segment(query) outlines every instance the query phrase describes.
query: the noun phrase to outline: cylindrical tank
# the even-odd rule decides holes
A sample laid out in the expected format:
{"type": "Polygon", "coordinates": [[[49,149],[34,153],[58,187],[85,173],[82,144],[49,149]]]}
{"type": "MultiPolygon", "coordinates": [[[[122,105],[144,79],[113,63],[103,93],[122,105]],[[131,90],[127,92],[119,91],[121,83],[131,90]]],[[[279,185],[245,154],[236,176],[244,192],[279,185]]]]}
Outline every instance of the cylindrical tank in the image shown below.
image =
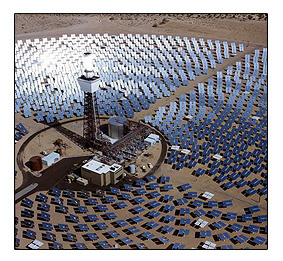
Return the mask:
{"type": "Polygon", "coordinates": [[[38,171],[42,169],[42,158],[39,156],[34,156],[30,158],[30,169],[34,171],[38,171]]]}
{"type": "Polygon", "coordinates": [[[131,163],[129,166],[130,170],[130,173],[133,174],[136,172],[136,164],[135,163],[131,163]]]}
{"type": "Polygon", "coordinates": [[[123,117],[120,117],[116,116],[118,117],[113,117],[109,119],[108,124],[108,133],[110,137],[115,139],[119,139],[123,136],[124,130],[124,125],[127,120],[127,119],[123,117]]]}

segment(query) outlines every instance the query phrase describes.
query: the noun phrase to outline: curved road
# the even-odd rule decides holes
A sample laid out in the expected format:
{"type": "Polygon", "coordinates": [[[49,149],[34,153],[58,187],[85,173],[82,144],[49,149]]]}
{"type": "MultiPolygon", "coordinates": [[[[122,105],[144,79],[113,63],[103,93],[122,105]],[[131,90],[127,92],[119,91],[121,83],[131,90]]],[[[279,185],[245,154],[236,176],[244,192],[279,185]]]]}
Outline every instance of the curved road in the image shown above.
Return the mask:
{"type": "MultiPolygon", "coordinates": [[[[24,164],[22,154],[28,144],[39,134],[52,128],[55,128],[62,125],[76,121],[84,120],[81,118],[77,118],[60,123],[58,122],[53,124],[48,127],[44,128],[33,134],[22,144],[17,155],[17,164],[22,172],[23,174],[23,182],[21,186],[15,190],[15,202],[17,202],[23,198],[35,192],[34,190],[39,191],[47,190],[56,184],[63,178],[62,174],[64,169],[71,168],[75,158],[79,161],[83,161],[87,157],[90,155],[86,155],[75,157],[64,158],[54,165],[42,172],[43,175],[40,178],[36,177],[30,172],[23,169],[24,164]],[[52,169],[56,175],[52,175],[52,169]],[[38,184],[35,186],[32,184],[38,184]]],[[[147,125],[149,127],[159,134],[161,138],[162,148],[161,153],[157,162],[153,167],[146,175],[147,176],[155,173],[159,168],[164,161],[167,151],[167,143],[163,135],[157,130],[154,127],[147,125]]],[[[101,117],[101,119],[107,119],[110,117],[101,117]]]]}
{"type": "MultiPolygon", "coordinates": [[[[45,183],[47,182],[46,177],[35,177],[31,172],[27,171],[24,170],[23,153],[27,145],[39,134],[48,130],[52,128],[55,128],[62,125],[73,122],[83,120],[83,118],[77,118],[75,119],[69,120],[61,123],[59,122],[54,123],[49,125],[49,126],[34,133],[26,140],[24,142],[21,146],[17,154],[16,162],[23,175],[23,182],[21,186],[15,190],[16,195],[21,191],[23,190],[31,184],[35,183],[39,183],[38,184],[36,191],[41,191],[47,188],[45,183]]],[[[16,202],[20,200],[23,196],[14,199],[16,202]]],[[[60,161],[68,162],[68,159],[63,159],[60,161]]],[[[29,192],[26,192],[26,195],[32,194],[30,190],[29,192]]],[[[109,117],[100,117],[103,119],[107,119],[109,117]]],[[[47,183],[50,184],[50,182],[47,183]]],[[[44,170],[43,173],[45,172],[44,170]]]]}
{"type": "MultiPolygon", "coordinates": [[[[39,134],[48,130],[52,128],[55,128],[62,125],[73,122],[83,120],[83,118],[77,118],[75,119],[69,120],[61,123],[59,122],[54,123],[49,125],[49,127],[47,127],[38,131],[33,134],[26,140],[24,142],[21,146],[17,154],[17,158],[16,160],[19,167],[23,174],[23,182],[21,186],[15,191],[17,191],[25,187],[30,184],[31,184],[31,179],[32,181],[35,177],[32,173],[23,169],[24,164],[22,154],[28,144],[39,134]]],[[[101,117],[101,119],[106,119],[110,117],[108,117],[101,117]]]]}
{"type": "Polygon", "coordinates": [[[161,138],[161,142],[162,146],[161,153],[157,162],[153,167],[147,174],[146,176],[151,175],[157,172],[157,171],[161,165],[164,161],[166,156],[167,150],[167,143],[162,133],[153,127],[148,125],[146,125],[157,132],[161,138]]]}

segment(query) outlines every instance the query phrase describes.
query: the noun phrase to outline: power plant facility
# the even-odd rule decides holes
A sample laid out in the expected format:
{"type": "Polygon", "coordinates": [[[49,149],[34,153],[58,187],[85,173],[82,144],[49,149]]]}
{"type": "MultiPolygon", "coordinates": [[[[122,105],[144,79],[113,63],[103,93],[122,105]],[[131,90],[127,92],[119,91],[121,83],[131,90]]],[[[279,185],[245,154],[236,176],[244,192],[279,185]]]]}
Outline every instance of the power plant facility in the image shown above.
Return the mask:
{"type": "Polygon", "coordinates": [[[79,85],[84,94],[84,111],[83,136],[87,148],[93,151],[101,151],[106,157],[102,160],[107,161],[111,159],[117,160],[119,163],[127,161],[131,161],[133,157],[137,157],[137,150],[141,151],[145,148],[144,139],[151,134],[151,129],[141,123],[132,121],[124,117],[117,116],[111,117],[108,121],[108,135],[102,132],[98,106],[97,97],[97,93],[100,88],[100,79],[93,65],[93,56],[90,52],[85,53],[83,58],[84,74],[78,78],[79,85]]]}
{"type": "Polygon", "coordinates": [[[79,85],[84,94],[84,108],[83,131],[84,144],[87,149],[97,154],[95,159],[93,159],[81,167],[81,174],[83,178],[87,179],[89,183],[99,186],[106,186],[110,184],[115,184],[123,178],[123,169],[129,166],[129,174],[135,174],[136,168],[135,162],[138,155],[148,147],[148,144],[152,146],[159,141],[159,136],[152,133],[151,129],[140,122],[133,121],[121,116],[114,116],[108,119],[107,126],[107,131],[103,132],[101,128],[101,120],[99,114],[99,106],[97,98],[97,94],[100,89],[100,79],[96,69],[93,65],[93,54],[88,52],[84,54],[83,61],[84,70],[82,75],[78,78],[79,85]]]}
{"type": "Polygon", "coordinates": [[[92,58],[92,54],[88,52],[84,54],[84,59],[83,63],[85,68],[84,73],[81,77],[78,78],[78,82],[81,88],[84,93],[84,115],[83,132],[83,136],[85,140],[87,146],[91,148],[102,148],[104,145],[107,148],[109,141],[102,137],[102,134],[100,130],[100,120],[98,111],[97,96],[97,92],[99,89],[100,80],[98,76],[95,75],[94,70],[92,58]]]}
{"type": "MultiPolygon", "coordinates": [[[[79,175],[72,172],[66,175],[66,180],[69,184],[74,181],[81,185],[86,186],[89,184],[101,187],[107,186],[111,184],[116,184],[128,174],[131,177],[137,177],[137,172],[141,172],[142,176],[146,175],[146,164],[141,163],[137,163],[138,158],[148,149],[152,147],[160,141],[160,136],[153,133],[153,129],[140,121],[135,121],[123,116],[114,116],[101,119],[99,112],[99,107],[98,94],[102,87],[105,88],[101,81],[98,68],[94,66],[94,54],[87,52],[81,57],[82,73],[76,80],[81,92],[83,95],[83,113],[81,129],[82,136],[67,128],[63,127],[60,124],[54,128],[69,140],[77,145],[81,154],[88,153],[92,156],[75,167],[81,170],[79,175]]],[[[40,152],[43,156],[35,156],[31,157],[29,162],[30,170],[35,171],[45,170],[64,158],[67,148],[71,148],[73,144],[64,142],[62,136],[56,138],[53,143],[54,147],[48,150],[48,153],[44,150],[40,152]]],[[[19,124],[19,129],[24,133],[28,132],[19,124]]],[[[40,134],[37,141],[40,143],[40,134]]],[[[111,86],[106,87],[111,91],[111,86]]],[[[124,102],[123,98],[122,100],[116,102],[124,102]]]]}
{"type": "Polygon", "coordinates": [[[96,14],[41,14],[15,13],[14,72],[14,173],[8,173],[14,177],[14,249],[65,249],[69,250],[98,249],[123,249],[128,250],[149,249],[179,250],[184,249],[268,249],[268,243],[268,90],[268,50],[265,41],[267,25],[263,14],[164,14],[160,13],[144,14],[96,14]],[[192,34],[192,24],[198,37],[192,34]]]}

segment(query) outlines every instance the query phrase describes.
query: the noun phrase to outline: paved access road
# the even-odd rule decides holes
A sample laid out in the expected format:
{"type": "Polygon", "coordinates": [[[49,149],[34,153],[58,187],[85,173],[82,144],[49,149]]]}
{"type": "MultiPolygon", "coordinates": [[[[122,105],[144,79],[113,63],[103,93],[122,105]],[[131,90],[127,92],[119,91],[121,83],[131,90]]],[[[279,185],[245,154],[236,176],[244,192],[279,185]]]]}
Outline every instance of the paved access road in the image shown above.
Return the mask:
{"type": "Polygon", "coordinates": [[[16,203],[26,197],[34,193],[35,192],[48,190],[60,182],[65,176],[73,167],[75,163],[79,164],[86,159],[90,158],[90,156],[80,156],[82,157],[66,158],[65,158],[41,172],[42,173],[41,177],[36,177],[31,174],[29,174],[29,178],[28,180],[29,184],[33,184],[35,183],[37,184],[36,188],[33,189],[29,191],[25,190],[25,189],[29,187],[30,185],[29,185],[22,186],[15,191],[15,201],[16,203]],[[24,193],[24,195],[22,191],[26,192],[24,193]]]}
{"type": "Polygon", "coordinates": [[[21,198],[22,198],[28,193],[32,191],[37,187],[38,187],[38,183],[33,183],[28,186],[24,188],[17,193],[15,195],[15,201],[16,201],[21,198]]]}

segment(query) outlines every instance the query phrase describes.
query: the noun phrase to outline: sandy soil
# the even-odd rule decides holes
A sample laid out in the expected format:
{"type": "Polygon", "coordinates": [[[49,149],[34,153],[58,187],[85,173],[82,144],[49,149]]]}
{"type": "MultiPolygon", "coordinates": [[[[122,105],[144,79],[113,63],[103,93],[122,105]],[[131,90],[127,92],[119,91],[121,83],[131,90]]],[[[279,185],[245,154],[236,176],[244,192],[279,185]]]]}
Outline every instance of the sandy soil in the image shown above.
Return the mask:
{"type": "Polygon", "coordinates": [[[160,142],[151,147],[147,147],[149,148],[145,150],[137,157],[136,162],[137,167],[136,168],[136,173],[138,178],[142,178],[149,172],[151,168],[147,165],[150,163],[151,163],[153,167],[157,162],[161,153],[162,147],[160,142]],[[142,170],[142,167],[145,166],[146,169],[144,173],[142,170]],[[149,154],[149,156],[145,156],[148,154],[149,154]]]}
{"type": "Polygon", "coordinates": [[[110,34],[129,33],[152,34],[175,35],[194,37],[200,37],[216,39],[224,39],[229,41],[233,41],[263,45],[267,45],[267,16],[264,14],[207,14],[133,14],[90,14],[86,15],[70,14],[55,14],[51,15],[43,14],[15,14],[15,39],[42,38],[47,38],[59,36],[63,34],[67,34],[106,33],[110,34]]]}

